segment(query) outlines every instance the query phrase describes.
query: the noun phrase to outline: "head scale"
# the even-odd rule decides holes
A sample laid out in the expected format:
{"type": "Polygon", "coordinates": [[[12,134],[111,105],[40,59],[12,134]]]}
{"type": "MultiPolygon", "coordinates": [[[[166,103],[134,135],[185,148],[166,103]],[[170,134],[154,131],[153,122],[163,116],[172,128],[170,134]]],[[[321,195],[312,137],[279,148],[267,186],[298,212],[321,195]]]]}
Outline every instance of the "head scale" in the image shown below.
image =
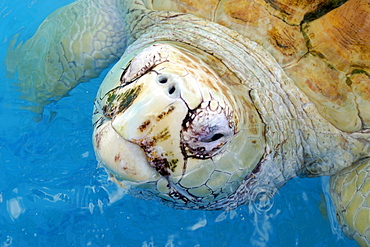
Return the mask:
{"type": "Polygon", "coordinates": [[[221,61],[205,52],[190,46],[173,42],[169,43],[164,42],[151,45],[135,54],[124,55],[107,76],[100,88],[95,104],[94,119],[94,147],[99,159],[119,182],[128,187],[131,194],[150,196],[166,202],[171,206],[182,208],[207,208],[232,195],[242,183],[244,179],[259,163],[264,153],[263,125],[248,93],[248,89],[221,61]]]}

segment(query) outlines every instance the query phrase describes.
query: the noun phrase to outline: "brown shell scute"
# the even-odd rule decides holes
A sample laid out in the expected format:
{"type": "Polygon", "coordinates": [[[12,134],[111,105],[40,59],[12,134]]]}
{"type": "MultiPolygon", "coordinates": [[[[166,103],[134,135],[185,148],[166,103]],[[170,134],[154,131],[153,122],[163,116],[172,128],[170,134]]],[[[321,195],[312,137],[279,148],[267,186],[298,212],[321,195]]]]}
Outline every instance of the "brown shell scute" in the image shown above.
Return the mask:
{"type": "Polygon", "coordinates": [[[324,16],[304,26],[304,31],[309,39],[309,49],[312,54],[317,54],[338,70],[347,73],[351,71],[351,67],[370,68],[370,6],[369,1],[363,0],[351,0],[340,7],[330,12],[324,16]]]}
{"type": "Polygon", "coordinates": [[[306,19],[317,18],[325,14],[334,8],[340,6],[345,0],[338,1],[328,0],[257,0],[255,1],[267,8],[269,12],[278,17],[286,22],[291,25],[300,25],[302,21],[306,19]]]}
{"type": "Polygon", "coordinates": [[[348,81],[351,83],[350,85],[354,94],[356,98],[356,104],[357,102],[359,112],[364,125],[365,126],[369,127],[370,125],[370,91],[370,76],[367,72],[363,71],[355,71],[348,77],[348,81]]]}
{"type": "Polygon", "coordinates": [[[304,39],[301,33],[299,25],[290,25],[283,20],[275,16],[266,9],[267,8],[256,1],[227,0],[229,1],[222,1],[219,5],[214,20],[219,23],[232,29],[237,31],[244,36],[260,44],[273,55],[281,65],[289,64],[297,60],[307,52],[304,39]]]}
{"type": "MultiPolygon", "coordinates": [[[[321,96],[311,89],[307,91],[303,90],[306,94],[312,94],[310,98],[314,98],[318,101],[323,102],[328,102],[322,104],[321,112],[325,111],[331,114],[331,108],[338,111],[332,114],[333,118],[327,120],[337,122],[336,126],[341,129],[347,131],[356,131],[361,129],[370,127],[370,111],[368,111],[366,105],[370,104],[369,98],[370,92],[368,89],[370,66],[370,5],[368,1],[362,0],[351,0],[318,19],[304,25],[303,30],[310,53],[315,56],[316,61],[321,60],[321,65],[316,67],[317,75],[324,74],[332,69],[334,75],[331,80],[327,80],[327,77],[317,78],[320,80],[312,80],[312,83],[321,88],[322,92],[327,91],[321,96]],[[342,97],[333,99],[332,94],[340,95],[342,97]]],[[[301,71],[304,73],[311,69],[307,59],[305,57],[301,62],[302,66],[301,71]]],[[[312,78],[314,74],[308,75],[304,74],[307,78],[312,78]]],[[[294,77],[300,78],[303,74],[294,77]]]]}

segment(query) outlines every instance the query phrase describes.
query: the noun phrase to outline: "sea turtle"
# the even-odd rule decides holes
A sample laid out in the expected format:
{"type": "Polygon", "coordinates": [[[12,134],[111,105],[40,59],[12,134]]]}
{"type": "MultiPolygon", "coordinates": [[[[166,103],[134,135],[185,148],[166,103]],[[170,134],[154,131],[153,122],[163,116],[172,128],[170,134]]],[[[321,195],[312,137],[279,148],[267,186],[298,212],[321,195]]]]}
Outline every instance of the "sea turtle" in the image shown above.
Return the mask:
{"type": "Polygon", "coordinates": [[[118,61],[108,73],[97,94],[93,116],[93,142],[98,159],[107,169],[117,183],[127,188],[128,192],[136,196],[159,200],[175,208],[212,210],[217,209],[231,209],[249,202],[268,199],[290,179],[296,176],[309,177],[331,175],[331,192],[339,220],[346,234],[364,247],[370,244],[369,160],[370,141],[370,2],[365,0],[325,0],[307,1],[271,0],[80,0],[57,10],[44,21],[31,39],[14,48],[15,40],[7,53],[6,65],[10,74],[17,72],[22,97],[34,103],[30,109],[40,114],[45,105],[66,95],[71,88],[96,76],[111,64],[118,61]]]}

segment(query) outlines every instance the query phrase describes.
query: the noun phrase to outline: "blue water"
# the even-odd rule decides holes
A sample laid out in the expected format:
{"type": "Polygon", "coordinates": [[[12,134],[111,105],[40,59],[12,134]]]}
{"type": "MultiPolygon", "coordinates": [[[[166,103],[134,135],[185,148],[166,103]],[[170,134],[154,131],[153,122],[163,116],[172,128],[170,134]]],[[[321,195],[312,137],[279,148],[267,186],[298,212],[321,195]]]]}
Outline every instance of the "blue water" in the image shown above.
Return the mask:
{"type": "MultiPolygon", "coordinates": [[[[256,204],[242,207],[227,213],[220,211],[209,212],[197,211],[182,211],[171,209],[156,202],[139,200],[123,194],[115,185],[107,181],[105,171],[97,166],[91,143],[91,121],[92,103],[102,77],[80,85],[73,90],[69,96],[52,105],[47,106],[43,118],[37,122],[32,119],[36,116],[20,107],[27,102],[20,100],[13,79],[6,78],[5,67],[0,65],[0,229],[0,246],[250,246],[355,246],[355,242],[346,238],[339,230],[331,213],[326,211],[325,196],[322,184],[326,185],[327,179],[293,179],[270,201],[263,205],[256,204]]],[[[22,0],[0,0],[0,61],[4,60],[9,40],[15,34],[19,34],[19,40],[25,40],[30,38],[44,18],[54,10],[72,1],[22,0]]]]}

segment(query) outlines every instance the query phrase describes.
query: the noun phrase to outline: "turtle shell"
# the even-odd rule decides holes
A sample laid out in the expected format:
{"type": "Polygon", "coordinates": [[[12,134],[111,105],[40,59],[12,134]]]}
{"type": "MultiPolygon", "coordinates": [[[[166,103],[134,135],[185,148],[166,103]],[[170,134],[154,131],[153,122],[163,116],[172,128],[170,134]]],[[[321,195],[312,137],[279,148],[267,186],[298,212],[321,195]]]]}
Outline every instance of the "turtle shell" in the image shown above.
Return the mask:
{"type": "Polygon", "coordinates": [[[216,22],[234,30],[261,45],[274,56],[284,69],[287,74],[316,106],[322,116],[340,130],[350,132],[358,131],[370,127],[370,1],[362,0],[336,1],[324,0],[306,0],[302,1],[284,0],[257,0],[253,1],[241,0],[206,0],[202,1],[192,0],[153,0],[148,8],[156,10],[170,10],[193,14],[216,22]]]}

